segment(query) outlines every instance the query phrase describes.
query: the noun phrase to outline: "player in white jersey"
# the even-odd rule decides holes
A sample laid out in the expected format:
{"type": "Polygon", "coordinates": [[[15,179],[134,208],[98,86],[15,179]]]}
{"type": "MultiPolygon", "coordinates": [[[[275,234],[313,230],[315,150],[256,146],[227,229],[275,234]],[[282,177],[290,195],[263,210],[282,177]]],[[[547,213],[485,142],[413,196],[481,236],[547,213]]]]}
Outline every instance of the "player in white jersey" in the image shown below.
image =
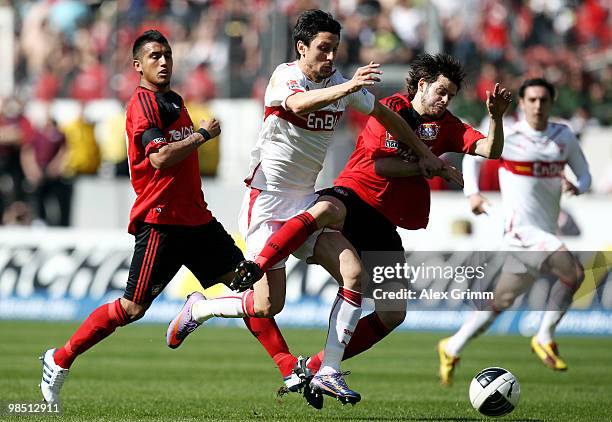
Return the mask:
{"type": "MultiPolygon", "coordinates": [[[[377,119],[397,139],[406,144],[420,156],[422,169],[429,174],[438,174],[445,166],[416,136],[407,123],[396,113],[379,103],[365,88],[380,81],[379,64],[371,63],[358,69],[351,80],[344,79],[333,66],[340,38],[340,24],[328,13],[318,10],[310,10],[301,14],[293,31],[294,44],[298,57],[297,61],[280,65],[274,72],[266,90],[264,123],[252,156],[250,174],[246,181],[249,186],[239,222],[247,245],[247,258],[253,258],[267,246],[267,239],[289,219],[306,211],[315,201],[314,185],[322,165],[338,119],[348,105],[377,119]]],[[[361,287],[367,275],[354,249],[338,231],[322,232],[314,219],[305,218],[298,222],[305,238],[296,237],[298,244],[306,243],[295,254],[301,258],[311,258],[326,269],[341,285],[330,315],[330,323],[325,349],[325,361],[313,379],[324,393],[339,399],[344,403],[357,403],[361,396],[348,388],[340,371],[340,361],[361,314],[361,287]]],[[[286,277],[283,260],[268,270],[253,288],[227,297],[197,301],[183,310],[175,320],[188,319],[200,324],[213,316],[233,317],[272,317],[284,307],[286,277]]],[[[293,387],[291,374],[295,361],[281,362],[272,348],[281,343],[282,337],[276,326],[273,342],[262,339],[262,335],[271,335],[270,322],[252,318],[246,323],[275,360],[281,371],[288,374],[287,386],[293,387]]],[[[253,282],[243,285],[237,277],[233,286],[239,291],[252,286],[253,282]]]]}
{"type": "MultiPolygon", "coordinates": [[[[538,78],[526,80],[519,89],[519,105],[524,113],[524,118],[513,125],[506,138],[501,158],[502,166],[499,171],[500,187],[505,219],[504,250],[517,252],[509,254],[494,292],[494,300],[489,310],[473,312],[454,335],[439,342],[440,378],[443,384],[451,384],[454,369],[459,359],[459,353],[468,341],[485,331],[493,322],[499,313],[511,306],[515,299],[528,288],[539,274],[551,273],[560,279],[552,286],[549,303],[546,311],[537,334],[531,340],[532,349],[545,365],[555,370],[566,370],[567,366],[560,356],[553,337],[556,327],[571,303],[573,295],[584,278],[582,266],[557,236],[558,220],[562,193],[577,195],[587,191],[591,181],[588,165],[574,134],[565,124],[549,122],[549,115],[555,95],[555,87],[545,80],[538,78]],[[564,178],[564,168],[567,163],[577,177],[576,186],[564,178]]],[[[472,210],[476,215],[486,213],[487,200],[478,192],[478,181],[479,163],[466,157],[463,162],[465,181],[464,193],[469,197],[472,210]]]]}

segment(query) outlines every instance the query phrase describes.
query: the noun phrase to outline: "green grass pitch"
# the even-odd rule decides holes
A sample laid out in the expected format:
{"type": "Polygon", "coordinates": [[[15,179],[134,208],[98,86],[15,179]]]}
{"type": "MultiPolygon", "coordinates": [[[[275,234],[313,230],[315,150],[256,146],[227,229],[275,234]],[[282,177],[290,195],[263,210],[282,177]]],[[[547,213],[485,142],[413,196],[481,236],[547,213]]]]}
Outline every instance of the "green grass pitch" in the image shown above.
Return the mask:
{"type": "MultiPolygon", "coordinates": [[[[362,394],[363,401],[355,406],[343,406],[334,400],[326,399],[322,412],[307,407],[301,395],[289,395],[279,399],[275,394],[282,382],[273,362],[246,329],[206,327],[198,329],[177,351],[165,347],[165,325],[136,324],[121,329],[77,360],[62,391],[64,407],[61,421],[281,420],[436,421],[460,421],[487,420],[472,409],[467,396],[469,381],[481,369],[488,366],[503,366],[516,374],[521,386],[521,400],[516,410],[502,420],[523,421],[612,421],[612,338],[560,337],[560,348],[569,365],[569,372],[555,373],[542,365],[529,350],[529,339],[516,336],[483,336],[465,348],[453,388],[444,388],[438,384],[435,344],[443,334],[403,332],[394,333],[365,354],[345,362],[344,369],[350,370],[349,385],[362,394]]],[[[77,324],[62,323],[1,321],[0,329],[0,402],[34,402],[39,400],[40,365],[37,357],[46,347],[62,345],[77,324]]],[[[323,343],[326,334],[321,330],[286,329],[284,333],[293,352],[305,354],[315,353],[323,343]]],[[[1,420],[52,420],[53,416],[12,416],[0,415],[1,420]]]]}

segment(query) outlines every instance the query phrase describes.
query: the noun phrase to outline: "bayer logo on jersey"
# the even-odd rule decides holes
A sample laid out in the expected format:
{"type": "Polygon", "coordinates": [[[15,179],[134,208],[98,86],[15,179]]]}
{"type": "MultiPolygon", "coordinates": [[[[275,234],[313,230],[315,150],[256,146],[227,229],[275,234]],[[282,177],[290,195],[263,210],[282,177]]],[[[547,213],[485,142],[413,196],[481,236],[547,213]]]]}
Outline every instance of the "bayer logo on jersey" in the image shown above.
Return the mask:
{"type": "Polygon", "coordinates": [[[512,412],[518,403],[520,394],[520,388],[519,383],[515,376],[504,368],[496,367],[491,367],[481,370],[472,380],[469,391],[470,402],[475,409],[487,416],[502,416],[512,412]]]}

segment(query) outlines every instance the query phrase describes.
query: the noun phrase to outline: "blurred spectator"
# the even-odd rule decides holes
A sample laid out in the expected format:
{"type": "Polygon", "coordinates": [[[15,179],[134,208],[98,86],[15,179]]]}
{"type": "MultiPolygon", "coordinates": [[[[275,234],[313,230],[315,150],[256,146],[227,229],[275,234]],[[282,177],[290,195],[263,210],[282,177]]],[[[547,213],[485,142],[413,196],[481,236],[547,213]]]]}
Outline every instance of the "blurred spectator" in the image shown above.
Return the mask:
{"type": "Polygon", "coordinates": [[[21,201],[25,198],[24,185],[24,176],[20,162],[20,152],[23,145],[29,143],[34,135],[34,130],[28,119],[23,114],[22,104],[14,98],[0,99],[0,216],[4,213],[6,208],[16,201],[21,201]]]}
{"type": "Polygon", "coordinates": [[[62,127],[63,133],[65,134],[66,156],[64,171],[64,175],[70,178],[77,175],[96,174],[101,161],[99,148],[94,135],[94,126],[85,119],[83,105],[80,106],[78,115],[74,120],[70,121],[62,127]]]}
{"type": "Polygon", "coordinates": [[[68,226],[70,222],[72,191],[72,181],[63,176],[66,154],[66,139],[64,135],[59,129],[56,123],[48,113],[43,123],[34,136],[24,143],[21,149],[21,164],[27,180],[33,191],[33,200],[36,211],[37,217],[49,225],[56,226],[68,226]]]}
{"type": "Polygon", "coordinates": [[[132,57],[126,49],[138,32],[153,26],[175,40],[174,62],[184,62],[174,77],[177,82],[195,91],[194,95],[208,101],[212,96],[247,97],[261,88],[256,85],[264,72],[268,73],[269,48],[285,50],[287,61],[294,58],[290,30],[269,30],[272,24],[290,27],[301,10],[319,7],[329,9],[343,24],[343,38],[337,63],[351,67],[373,60],[390,65],[401,65],[426,47],[443,49],[463,61],[469,74],[468,83],[476,84],[479,96],[499,74],[508,71],[515,76],[545,76],[561,88],[565,85],[556,104],[567,118],[594,119],[609,125],[609,114],[605,106],[611,83],[604,80],[610,43],[610,2],[603,0],[510,0],[348,0],[334,1],[310,0],[201,1],[189,0],[122,0],[110,1],[40,0],[16,3],[17,20],[16,33],[18,41],[16,68],[17,92],[32,93],[34,97],[44,100],[60,97],[70,97],[85,101],[96,98],[116,97],[124,101],[133,90],[134,72],[123,72],[132,57]],[[441,30],[443,45],[434,46],[441,30]]]}

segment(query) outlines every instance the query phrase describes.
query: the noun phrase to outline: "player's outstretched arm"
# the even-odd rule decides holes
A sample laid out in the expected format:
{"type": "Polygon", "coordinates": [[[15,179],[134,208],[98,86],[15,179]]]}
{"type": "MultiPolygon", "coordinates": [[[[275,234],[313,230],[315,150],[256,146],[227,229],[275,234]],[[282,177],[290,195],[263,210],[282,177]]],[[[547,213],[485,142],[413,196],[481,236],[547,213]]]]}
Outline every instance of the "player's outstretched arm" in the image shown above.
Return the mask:
{"type": "Polygon", "coordinates": [[[480,140],[475,144],[475,149],[470,153],[491,159],[497,159],[501,156],[503,149],[504,143],[503,120],[503,116],[509,105],[512,100],[512,94],[505,88],[501,88],[499,83],[496,83],[493,92],[486,90],[487,99],[486,104],[490,119],[488,137],[480,140]]]}
{"type": "Polygon", "coordinates": [[[371,61],[368,65],[358,68],[352,79],[343,83],[326,88],[310,90],[310,91],[296,93],[288,97],[285,103],[287,109],[298,115],[304,114],[319,110],[337,101],[346,96],[379,82],[382,71],[379,69],[380,65],[371,61]]]}
{"type": "Polygon", "coordinates": [[[220,126],[218,121],[214,118],[208,121],[201,120],[200,125],[201,129],[196,131],[185,139],[165,145],[156,152],[150,154],[149,159],[153,167],[157,169],[163,169],[174,165],[182,161],[186,158],[196,149],[210,139],[217,137],[220,133],[220,126]]]}
{"type": "Polygon", "coordinates": [[[431,152],[427,146],[419,139],[410,127],[407,122],[396,113],[384,105],[376,101],[374,107],[370,115],[378,120],[394,138],[410,147],[420,159],[421,165],[425,171],[424,176],[430,177],[440,171],[444,168],[445,163],[431,152]]]}
{"type": "MultiPolygon", "coordinates": [[[[381,157],[374,160],[374,168],[376,173],[380,176],[389,178],[400,177],[409,177],[423,175],[423,170],[419,163],[405,161],[398,157],[381,157]]],[[[449,165],[445,165],[440,172],[432,175],[444,177],[448,181],[456,183],[463,188],[463,178],[461,172],[454,167],[449,165]]]]}

